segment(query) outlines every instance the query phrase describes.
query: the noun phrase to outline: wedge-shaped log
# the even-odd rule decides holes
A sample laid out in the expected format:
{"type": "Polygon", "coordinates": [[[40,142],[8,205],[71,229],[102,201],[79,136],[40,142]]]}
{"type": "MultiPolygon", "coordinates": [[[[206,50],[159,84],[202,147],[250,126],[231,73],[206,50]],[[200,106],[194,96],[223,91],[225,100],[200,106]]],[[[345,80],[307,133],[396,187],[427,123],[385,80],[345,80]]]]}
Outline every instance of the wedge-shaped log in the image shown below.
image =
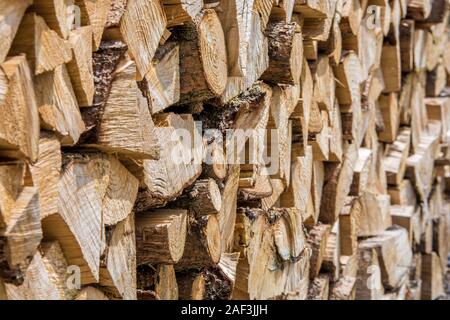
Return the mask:
{"type": "Polygon", "coordinates": [[[61,64],[69,62],[72,58],[72,51],[69,43],[63,39],[59,37],[57,33],[48,27],[43,18],[34,13],[27,13],[23,18],[20,26],[11,48],[10,55],[25,53],[30,64],[33,74],[37,75],[47,71],[53,70],[61,64]]]}
{"type": "Polygon", "coordinates": [[[204,5],[203,0],[164,0],[160,2],[162,2],[164,11],[167,19],[167,27],[171,27],[186,24],[184,23],[192,22],[194,18],[198,15],[203,8],[204,5]]]}
{"type": "Polygon", "coordinates": [[[237,267],[236,276],[236,281],[232,296],[233,299],[264,299],[268,298],[285,299],[293,296],[299,299],[306,299],[308,293],[310,249],[306,247],[306,240],[302,227],[300,212],[292,207],[287,209],[277,209],[266,211],[255,209],[240,209],[238,214],[235,237],[241,241],[236,242],[242,254],[237,267]],[[277,233],[281,238],[275,237],[276,247],[274,243],[274,233],[280,226],[275,229],[269,227],[274,224],[282,223],[289,232],[277,233]],[[276,267],[273,263],[275,257],[284,257],[276,267]]]}
{"type": "Polygon", "coordinates": [[[180,98],[180,61],[179,46],[174,42],[169,42],[159,47],[156,51],[153,66],[145,76],[141,84],[141,89],[149,102],[149,106],[152,114],[159,112],[178,102],[180,98]]]}
{"type": "Polygon", "coordinates": [[[284,207],[298,208],[302,215],[304,222],[309,224],[314,225],[314,216],[308,216],[307,206],[310,199],[309,194],[311,189],[312,177],[313,156],[311,147],[307,147],[304,151],[304,155],[298,156],[298,155],[292,160],[291,169],[291,180],[290,185],[280,197],[280,204],[284,207]]]}
{"type": "Polygon", "coordinates": [[[380,141],[391,143],[395,141],[399,127],[398,110],[398,98],[396,93],[392,93],[385,95],[381,95],[379,99],[379,105],[383,120],[384,126],[383,131],[379,133],[379,137],[380,141]]]}
{"type": "Polygon", "coordinates": [[[25,56],[16,56],[9,59],[0,65],[0,74],[4,74],[5,83],[8,88],[4,97],[0,101],[0,109],[3,115],[0,119],[0,154],[4,154],[9,157],[27,158],[31,162],[36,162],[38,154],[39,132],[39,118],[38,111],[31,73],[25,56]]]}
{"type": "Polygon", "coordinates": [[[119,60],[122,52],[122,47],[117,48],[115,43],[108,43],[100,53],[94,57],[95,63],[96,89],[95,105],[90,108],[83,108],[82,115],[88,129],[80,139],[80,145],[96,148],[107,153],[115,153],[141,159],[157,159],[159,155],[159,144],[154,130],[154,126],[147,103],[140,90],[135,79],[136,73],[136,65],[130,60],[126,58],[119,60]],[[113,80],[110,73],[115,70],[113,80]]]}
{"type": "Polygon", "coordinates": [[[67,289],[67,265],[61,250],[57,242],[47,242],[42,245],[41,250],[36,252],[32,258],[30,265],[27,270],[25,276],[25,280],[22,284],[18,286],[11,284],[5,284],[6,292],[8,300],[59,300],[72,299],[75,292],[67,289]]]}
{"type": "Polygon", "coordinates": [[[350,256],[354,255],[357,251],[358,242],[357,242],[359,222],[360,217],[362,208],[361,203],[359,198],[355,197],[347,197],[344,205],[339,215],[339,233],[340,251],[343,256],[350,256]]]}
{"type": "Polygon", "coordinates": [[[318,224],[311,229],[308,234],[308,243],[312,250],[310,265],[310,279],[314,279],[319,276],[319,272],[322,265],[323,257],[325,253],[328,237],[331,231],[331,226],[324,224],[318,224]]]}
{"type": "MultiPolygon", "coordinates": [[[[197,145],[198,149],[193,147],[197,132],[195,126],[192,115],[179,115],[171,113],[157,115],[155,118],[155,132],[159,141],[166,141],[161,145],[160,160],[135,160],[129,159],[125,162],[130,171],[137,176],[140,181],[140,191],[136,205],[136,210],[141,211],[154,207],[160,207],[173,200],[181,194],[184,189],[190,185],[197,179],[201,172],[201,145],[197,145]],[[182,140],[180,133],[187,139],[182,140]]],[[[196,142],[201,144],[201,140],[196,142]]]]}
{"type": "Polygon", "coordinates": [[[83,26],[91,26],[92,30],[92,48],[96,51],[100,46],[101,41],[103,33],[107,20],[108,14],[111,8],[112,0],[99,0],[95,1],[85,0],[75,0],[75,4],[80,8],[80,15],[81,13],[80,21],[83,26]]]}
{"type": "Polygon", "coordinates": [[[7,56],[14,38],[26,9],[32,4],[32,0],[22,0],[18,1],[14,0],[3,1],[0,5],[0,12],[2,12],[2,18],[0,18],[0,29],[2,30],[0,33],[3,40],[0,45],[0,64],[4,61],[7,56]]]}
{"type": "Polygon", "coordinates": [[[81,115],[76,97],[65,64],[56,67],[54,70],[39,75],[35,77],[35,84],[36,96],[42,128],[53,131],[60,137],[62,146],[71,146],[77,143],[81,135],[86,128],[81,115]]]}
{"type": "Polygon", "coordinates": [[[22,284],[24,280],[26,270],[32,259],[42,238],[42,232],[39,214],[39,196],[37,188],[29,185],[27,181],[28,170],[24,163],[12,163],[0,164],[0,243],[1,247],[0,260],[1,267],[0,274],[4,281],[16,285],[22,284]]]}
{"type": "Polygon", "coordinates": [[[155,0],[144,1],[136,0],[129,0],[126,5],[126,9],[120,19],[120,31],[121,37],[128,46],[129,52],[132,57],[135,61],[139,80],[148,73],[152,65],[152,61],[157,48],[166,26],[166,17],[159,1],[155,0]]]}
{"type": "Polygon", "coordinates": [[[94,87],[93,71],[92,48],[92,26],[86,26],[73,31],[72,31],[68,40],[72,46],[73,54],[73,58],[71,62],[67,64],[67,67],[73,87],[79,106],[91,106],[93,102],[95,88],[94,87]]]}
{"type": "Polygon", "coordinates": [[[62,163],[61,146],[60,142],[54,134],[42,131],[39,141],[39,148],[38,161],[29,167],[30,169],[33,181],[39,192],[40,216],[41,220],[58,211],[58,203],[59,199],[58,194],[58,184],[62,168],[62,163]]]}
{"type": "Polygon", "coordinates": [[[108,170],[109,164],[107,155],[97,154],[66,154],[63,159],[63,167],[58,187],[59,196],[57,212],[53,212],[42,220],[44,239],[49,240],[55,240],[59,242],[69,265],[75,265],[80,268],[81,282],[83,284],[98,282],[99,278],[100,258],[103,244],[102,239],[102,201],[108,186],[108,170]]]}
{"type": "Polygon", "coordinates": [[[129,216],[114,226],[107,228],[106,232],[109,234],[109,240],[104,254],[105,258],[100,262],[100,277],[99,284],[105,288],[105,291],[109,292],[114,296],[127,300],[136,300],[136,256],[135,233],[135,223],[134,214],[129,214],[129,216]]]}
{"type": "Polygon", "coordinates": [[[408,157],[409,153],[411,137],[411,129],[404,127],[406,128],[401,128],[397,137],[393,144],[388,145],[385,151],[386,155],[383,161],[383,163],[386,172],[387,182],[392,185],[400,185],[404,177],[406,170],[406,158],[408,157]]]}
{"type": "Polygon", "coordinates": [[[73,26],[76,13],[74,11],[74,0],[66,0],[62,1],[54,0],[34,0],[33,11],[44,18],[49,27],[57,32],[60,37],[67,39],[73,26]]]}
{"type": "Polygon", "coordinates": [[[350,145],[344,148],[344,157],[342,163],[325,163],[325,174],[320,213],[319,220],[325,223],[332,224],[336,221],[344,203],[345,199],[349,193],[352,181],[354,165],[357,157],[357,152],[354,145],[350,145]]]}
{"type": "Polygon", "coordinates": [[[120,161],[113,156],[108,156],[109,166],[109,170],[108,185],[102,203],[102,212],[103,222],[106,227],[111,227],[128,218],[133,208],[137,196],[139,184],[138,179],[131,174],[121,163],[120,161]]]}
{"type": "Polygon", "coordinates": [[[388,195],[380,194],[375,194],[370,191],[366,191],[361,197],[362,210],[360,220],[358,231],[358,236],[362,237],[365,236],[374,236],[383,232],[392,225],[392,219],[390,213],[390,198],[388,195]]]}
{"type": "Polygon", "coordinates": [[[312,67],[312,71],[315,82],[314,91],[314,99],[318,104],[321,110],[325,110],[329,113],[331,113],[334,107],[335,97],[335,78],[333,70],[330,65],[328,56],[320,56],[316,63],[312,67]]]}
{"type": "Polygon", "coordinates": [[[409,239],[407,231],[400,227],[395,227],[385,231],[377,236],[369,238],[360,242],[359,248],[363,249],[371,247],[376,249],[381,269],[381,279],[386,289],[391,289],[398,288],[404,275],[408,273],[412,260],[412,251],[409,243],[409,239]]]}
{"type": "Polygon", "coordinates": [[[373,166],[373,160],[374,162],[372,150],[365,148],[358,148],[358,157],[354,165],[354,170],[353,179],[350,191],[350,195],[357,196],[361,194],[367,189],[369,182],[371,170],[373,166]]]}

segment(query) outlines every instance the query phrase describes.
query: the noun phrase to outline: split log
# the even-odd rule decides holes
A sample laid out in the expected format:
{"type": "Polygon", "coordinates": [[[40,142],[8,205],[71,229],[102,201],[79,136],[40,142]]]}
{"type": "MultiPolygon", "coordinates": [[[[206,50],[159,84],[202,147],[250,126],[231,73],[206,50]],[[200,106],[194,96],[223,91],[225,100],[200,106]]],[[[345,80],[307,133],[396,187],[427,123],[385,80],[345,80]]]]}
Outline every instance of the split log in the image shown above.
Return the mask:
{"type": "Polygon", "coordinates": [[[206,285],[206,281],[204,273],[200,272],[201,273],[190,271],[185,272],[177,273],[177,279],[179,294],[179,298],[182,300],[203,300],[205,296],[206,285]]]}
{"type": "Polygon", "coordinates": [[[398,130],[399,126],[398,111],[398,101],[397,94],[392,93],[385,95],[381,95],[378,101],[382,116],[384,125],[383,131],[379,133],[379,139],[384,142],[393,143],[397,135],[398,130]]]}
{"type": "Polygon", "coordinates": [[[333,109],[335,100],[335,81],[333,69],[331,68],[328,56],[320,56],[318,60],[317,59],[317,64],[312,67],[313,71],[315,83],[314,90],[314,99],[318,104],[321,110],[326,110],[330,115],[333,109]]]}
{"type": "Polygon", "coordinates": [[[99,281],[100,257],[103,245],[102,238],[102,201],[108,186],[107,180],[109,162],[107,156],[100,154],[66,154],[63,159],[63,167],[58,185],[58,210],[42,219],[42,225],[45,240],[59,242],[69,265],[75,265],[80,268],[81,284],[87,284],[99,281]]]}
{"type": "Polygon", "coordinates": [[[157,210],[138,214],[136,216],[136,242],[137,264],[173,264],[178,262],[183,255],[185,244],[187,229],[187,211],[183,210],[157,210]]]}
{"type": "Polygon", "coordinates": [[[159,1],[155,0],[145,1],[133,0],[129,0],[126,5],[126,9],[120,19],[120,31],[121,37],[127,45],[130,54],[136,64],[138,79],[142,79],[149,71],[152,65],[152,60],[164,31],[166,26],[166,17],[159,1]]]}
{"type": "Polygon", "coordinates": [[[262,12],[261,16],[266,17],[262,25],[267,26],[267,21],[272,5],[271,1],[264,0],[252,1],[248,3],[237,0],[221,0],[217,13],[221,22],[225,38],[227,54],[228,70],[229,77],[244,77],[246,66],[248,62],[248,51],[251,45],[251,29],[252,11],[254,6],[256,12],[262,12]]]}
{"type": "Polygon", "coordinates": [[[325,223],[333,224],[336,221],[344,203],[345,198],[349,193],[353,175],[353,165],[356,160],[356,151],[353,144],[344,149],[344,158],[342,163],[329,163],[325,164],[325,174],[321,206],[319,220],[325,223]]]}
{"type": "Polygon", "coordinates": [[[96,1],[82,0],[75,0],[75,4],[80,8],[80,19],[81,25],[86,26],[91,26],[92,30],[92,48],[94,52],[99,49],[109,12],[111,8],[112,0],[100,0],[96,1]]]}
{"type": "Polygon", "coordinates": [[[225,90],[220,98],[220,103],[225,103],[237,96],[242,92],[252,87],[253,85],[261,76],[268,67],[269,63],[268,48],[268,41],[263,32],[265,28],[264,22],[258,12],[255,9],[251,14],[249,18],[248,40],[246,40],[248,44],[247,51],[246,49],[247,61],[244,76],[230,76],[228,79],[225,90]]]}
{"type": "Polygon", "coordinates": [[[186,242],[183,255],[180,261],[174,266],[178,270],[183,270],[192,268],[207,267],[216,265],[220,259],[222,246],[221,243],[221,238],[218,220],[213,214],[208,216],[204,216],[189,222],[189,226],[186,238],[186,242]]]}
{"type": "Polygon", "coordinates": [[[154,126],[147,104],[135,80],[136,66],[132,61],[126,58],[120,59],[124,48],[118,44],[113,42],[107,44],[94,56],[96,85],[95,105],[89,108],[82,108],[82,114],[87,130],[81,138],[79,144],[86,147],[92,147],[107,153],[115,153],[140,159],[157,159],[159,155],[159,144],[156,137],[154,126]]]}
{"type": "Polygon", "coordinates": [[[356,254],[358,244],[357,240],[358,234],[359,221],[362,209],[360,200],[356,197],[347,197],[346,202],[339,215],[339,243],[341,254],[344,256],[351,256],[356,254]]]}
{"type": "Polygon", "coordinates": [[[358,248],[358,268],[356,282],[356,287],[355,300],[380,300],[384,293],[384,289],[381,280],[381,271],[377,251],[374,247],[370,247],[364,248],[365,247],[358,248]]]}
{"type": "Polygon", "coordinates": [[[359,227],[358,236],[362,237],[365,236],[374,236],[380,234],[392,225],[392,221],[390,213],[390,196],[383,194],[375,194],[367,190],[362,196],[361,201],[362,207],[362,211],[360,217],[360,222],[359,227]]]}
{"type": "Polygon", "coordinates": [[[106,231],[107,237],[106,242],[107,248],[103,254],[100,264],[100,275],[99,284],[105,288],[105,291],[124,300],[136,300],[136,256],[135,233],[135,223],[134,214],[130,214],[127,218],[113,227],[109,227],[106,231]]]}
{"type": "Polygon", "coordinates": [[[327,240],[321,268],[322,272],[326,272],[330,275],[330,280],[334,281],[334,282],[338,280],[340,275],[340,250],[339,223],[338,219],[334,225],[333,225],[330,233],[327,240]]]}
{"type": "Polygon", "coordinates": [[[182,25],[186,23],[192,22],[202,9],[204,5],[203,0],[163,0],[162,3],[163,7],[167,20],[167,27],[172,27],[182,25]]]}
{"type": "Polygon", "coordinates": [[[9,157],[27,158],[32,163],[36,161],[38,154],[39,132],[39,118],[38,111],[31,73],[25,56],[22,55],[10,58],[0,65],[0,73],[4,74],[8,90],[5,96],[0,102],[0,107],[3,114],[0,120],[0,153],[9,157]]]}
{"type": "Polygon", "coordinates": [[[52,71],[41,74],[35,77],[36,100],[38,105],[42,128],[53,131],[59,136],[63,146],[71,146],[77,143],[80,137],[86,128],[79,109],[77,99],[71,83],[68,72],[65,65],[60,65],[52,71]]]}
{"type": "Polygon", "coordinates": [[[229,166],[228,175],[222,194],[222,207],[218,217],[221,240],[221,252],[229,252],[234,244],[234,239],[236,218],[237,200],[237,195],[239,186],[240,170],[240,165],[234,164],[229,166]]]}
{"type": "Polygon", "coordinates": [[[206,216],[212,214],[218,214],[222,208],[222,196],[219,188],[214,179],[198,179],[192,186],[185,190],[184,194],[177,198],[174,204],[170,204],[175,207],[179,207],[188,209],[197,217],[206,216]]]}
{"type": "Polygon", "coordinates": [[[310,250],[306,246],[306,238],[301,227],[301,218],[298,209],[278,209],[268,212],[257,209],[241,209],[237,217],[235,238],[237,247],[242,253],[237,268],[237,276],[232,298],[237,299],[247,298],[254,299],[276,298],[285,299],[292,295],[299,299],[306,299],[308,291],[310,250]],[[285,228],[290,231],[279,235],[284,237],[276,240],[277,245],[274,244],[274,234],[275,230],[269,227],[275,222],[282,222],[285,228]],[[281,265],[272,264],[279,255],[283,257],[281,265]]]}
{"type": "Polygon", "coordinates": [[[427,110],[427,115],[429,120],[436,120],[440,122],[442,126],[441,133],[441,138],[440,138],[442,142],[448,142],[448,133],[450,129],[449,121],[450,119],[450,100],[446,98],[425,98],[425,102],[427,110]]]}
{"type": "Polygon", "coordinates": [[[432,134],[422,135],[421,141],[414,154],[407,158],[406,162],[407,168],[407,175],[414,183],[417,191],[421,198],[422,199],[427,199],[430,192],[433,178],[433,173],[434,159],[437,151],[438,139],[437,135],[432,134]]]}
{"type": "Polygon", "coordinates": [[[361,241],[359,245],[359,249],[365,249],[371,247],[376,249],[381,271],[381,277],[383,285],[388,289],[393,289],[398,288],[404,275],[408,273],[412,258],[412,251],[409,242],[408,232],[404,229],[399,227],[385,231],[374,237],[361,241]]]}
{"type": "Polygon", "coordinates": [[[57,300],[70,299],[70,296],[66,296],[64,291],[66,287],[66,274],[67,268],[64,268],[65,264],[64,257],[60,251],[57,256],[50,254],[46,257],[46,253],[42,254],[38,250],[32,258],[30,265],[27,270],[25,276],[25,280],[22,284],[18,286],[11,284],[6,284],[5,287],[8,300],[57,300]]]}
{"type": "Polygon", "coordinates": [[[387,146],[385,151],[386,155],[383,161],[384,166],[386,172],[387,182],[392,185],[400,185],[404,177],[406,169],[406,159],[409,154],[411,135],[411,131],[407,128],[401,128],[394,143],[387,146]]]}
{"type": "MultiPolygon", "coordinates": [[[[393,225],[397,225],[405,229],[408,233],[411,248],[413,244],[414,234],[417,230],[416,225],[421,222],[419,220],[419,216],[415,216],[415,210],[414,206],[407,206],[393,205],[390,210],[391,214],[392,220],[393,225]]],[[[420,235],[420,228],[419,231],[419,237],[420,235]]]]}
{"type": "Polygon", "coordinates": [[[71,32],[69,39],[72,49],[73,57],[72,61],[68,63],[67,67],[76,97],[80,106],[90,106],[93,104],[94,92],[93,66],[92,55],[92,26],[86,26],[71,32]]]}
{"type": "Polygon", "coordinates": [[[168,42],[157,49],[153,61],[153,65],[145,76],[140,86],[149,103],[149,107],[152,114],[159,112],[178,102],[180,98],[180,59],[179,46],[174,42],[168,42]]]}
{"type": "Polygon", "coordinates": [[[285,84],[294,85],[299,83],[302,70],[303,56],[303,47],[302,36],[300,32],[300,27],[296,23],[274,22],[268,23],[267,32],[267,36],[269,40],[269,66],[261,78],[263,80],[269,83],[278,84],[285,84]]]}
{"type": "Polygon", "coordinates": [[[312,280],[319,276],[319,272],[321,268],[324,254],[326,249],[329,234],[331,231],[331,226],[324,224],[318,224],[311,229],[308,234],[308,243],[312,250],[311,258],[310,263],[310,279],[312,280]]]}
{"type": "Polygon", "coordinates": [[[434,253],[428,254],[422,254],[422,272],[421,276],[422,282],[422,290],[421,299],[426,300],[433,300],[444,294],[443,282],[442,273],[440,262],[437,254],[433,252],[434,253]]]}
{"type": "Polygon", "coordinates": [[[20,26],[11,48],[9,55],[16,55],[22,53],[26,53],[33,74],[37,75],[45,72],[54,70],[56,67],[68,62],[72,59],[72,53],[70,44],[59,37],[57,33],[48,27],[43,18],[33,13],[27,13],[23,18],[20,26]]]}
{"type": "Polygon", "coordinates": [[[225,91],[227,76],[227,60],[224,33],[218,17],[214,10],[208,9],[195,18],[193,22],[178,28],[173,35],[179,43],[180,49],[180,104],[202,101],[220,96],[225,91]]]}
{"type": "Polygon", "coordinates": [[[437,253],[440,260],[442,270],[445,275],[448,269],[447,267],[449,247],[448,223],[448,219],[445,215],[441,215],[438,217],[433,219],[433,251],[437,253]]]}
{"type": "Polygon", "coordinates": [[[0,164],[0,241],[1,245],[0,256],[0,274],[4,281],[18,286],[24,282],[26,275],[26,271],[33,257],[42,238],[42,232],[39,211],[39,196],[37,188],[26,184],[27,174],[27,169],[24,163],[11,163],[0,164]]]}
{"type": "Polygon", "coordinates": [[[273,20],[279,20],[284,21],[288,23],[291,22],[295,0],[276,0],[273,4],[272,9],[270,13],[270,19],[273,20]]]}
{"type": "Polygon", "coordinates": [[[304,222],[310,224],[314,224],[314,216],[307,216],[306,206],[309,200],[309,193],[311,189],[312,177],[312,167],[313,165],[312,148],[308,146],[304,151],[304,155],[294,158],[291,167],[292,174],[291,175],[292,179],[289,188],[281,195],[280,200],[281,206],[298,208],[301,212],[304,222]]]}
{"type": "MultiPolygon", "coordinates": [[[[324,110],[321,111],[319,111],[319,117],[318,121],[320,122],[322,127],[319,133],[311,134],[311,132],[308,136],[308,144],[312,147],[313,157],[315,161],[329,161],[330,141],[329,113],[324,110]]],[[[312,116],[310,120],[310,124],[314,123],[314,121],[311,121],[314,117],[315,113],[314,110],[311,114],[312,116]]]]}
{"type": "Polygon", "coordinates": [[[34,0],[32,10],[44,18],[49,27],[57,32],[59,36],[66,40],[69,37],[70,31],[73,27],[75,17],[76,13],[72,11],[74,11],[74,0],[57,1],[59,0],[34,0]]]}
{"type": "Polygon", "coordinates": [[[137,196],[139,184],[138,180],[122,165],[120,161],[113,156],[108,157],[109,164],[108,171],[109,171],[108,184],[105,194],[102,200],[102,214],[103,224],[107,227],[111,227],[128,218],[133,208],[137,196]]]}
{"type": "Polygon", "coordinates": [[[415,24],[414,20],[410,20],[406,19],[407,20],[402,20],[400,27],[400,38],[401,68],[402,72],[409,72],[413,71],[414,65],[414,44],[415,24]]]}
{"type": "Polygon", "coordinates": [[[416,20],[425,19],[430,15],[432,7],[432,5],[431,1],[417,0],[413,0],[408,2],[407,11],[407,16],[412,19],[416,20]]]}
{"type": "Polygon", "coordinates": [[[311,190],[312,200],[314,207],[314,224],[318,221],[319,216],[323,189],[324,179],[324,166],[323,162],[319,161],[313,161],[312,181],[311,190]]]}
{"type": "Polygon", "coordinates": [[[0,7],[0,12],[2,12],[2,17],[0,21],[1,36],[3,40],[0,46],[0,63],[4,62],[4,61],[7,56],[23,16],[28,6],[32,4],[32,0],[22,0],[18,1],[11,0],[7,1],[3,1],[0,7]]]}
{"type": "Polygon", "coordinates": [[[156,136],[159,141],[166,141],[161,145],[160,160],[137,160],[129,158],[124,162],[131,172],[137,176],[140,182],[140,191],[138,195],[138,199],[135,206],[138,212],[151,208],[163,206],[168,202],[173,200],[181,194],[183,190],[194,182],[201,173],[201,137],[199,142],[198,137],[198,133],[191,114],[181,115],[171,113],[160,114],[155,117],[155,132],[156,136]]]}
{"type": "Polygon", "coordinates": [[[172,265],[159,265],[155,267],[148,265],[143,265],[139,267],[137,272],[138,276],[138,300],[178,300],[179,296],[179,288],[174,269],[172,265]]]}
{"type": "Polygon", "coordinates": [[[368,187],[370,177],[370,173],[372,166],[373,168],[372,162],[374,161],[373,156],[372,150],[365,148],[358,148],[358,157],[354,165],[353,179],[350,190],[350,195],[356,196],[360,195],[366,191],[368,187]]]}
{"type": "Polygon", "coordinates": [[[325,41],[329,36],[330,31],[337,3],[333,1],[314,1],[305,0],[297,1],[294,6],[294,12],[302,14],[304,18],[303,28],[305,36],[311,39],[319,41],[325,41]]]}
{"type": "Polygon", "coordinates": [[[338,101],[341,106],[348,106],[349,111],[359,108],[361,101],[360,97],[361,97],[360,83],[362,82],[360,61],[357,55],[352,52],[343,54],[342,61],[339,65],[334,67],[334,73],[336,77],[336,96],[338,101]]]}
{"type": "Polygon", "coordinates": [[[416,202],[417,202],[415,190],[413,185],[409,179],[405,179],[397,186],[389,186],[388,192],[391,198],[391,203],[394,205],[409,205],[416,206],[416,202]]]}
{"type": "Polygon", "coordinates": [[[58,194],[58,184],[62,168],[62,163],[61,144],[55,135],[45,132],[41,132],[41,136],[39,142],[39,148],[38,161],[30,167],[32,178],[35,185],[38,188],[39,194],[40,218],[41,220],[58,211],[58,203],[59,199],[58,194]]]}

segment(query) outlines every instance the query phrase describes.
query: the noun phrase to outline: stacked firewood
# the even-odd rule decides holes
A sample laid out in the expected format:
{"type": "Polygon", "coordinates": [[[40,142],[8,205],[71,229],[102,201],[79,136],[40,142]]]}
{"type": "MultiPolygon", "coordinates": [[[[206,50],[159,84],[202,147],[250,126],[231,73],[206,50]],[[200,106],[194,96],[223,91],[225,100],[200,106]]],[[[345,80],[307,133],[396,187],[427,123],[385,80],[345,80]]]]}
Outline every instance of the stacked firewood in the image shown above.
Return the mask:
{"type": "Polygon", "coordinates": [[[0,299],[317,299],[436,299],[443,295],[450,237],[450,0],[0,0],[0,273],[0,299]]]}

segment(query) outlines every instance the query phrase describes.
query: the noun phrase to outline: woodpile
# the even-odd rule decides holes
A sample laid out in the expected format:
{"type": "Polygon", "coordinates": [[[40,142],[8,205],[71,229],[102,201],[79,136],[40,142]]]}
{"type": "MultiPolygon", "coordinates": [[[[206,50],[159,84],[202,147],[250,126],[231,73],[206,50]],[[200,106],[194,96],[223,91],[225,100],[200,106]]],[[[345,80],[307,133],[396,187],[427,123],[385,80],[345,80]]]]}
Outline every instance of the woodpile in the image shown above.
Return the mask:
{"type": "Polygon", "coordinates": [[[130,299],[159,300],[273,299],[277,300],[438,299],[444,294],[450,238],[450,0],[121,0],[0,0],[0,249],[0,299],[70,299],[85,300],[130,299]]]}

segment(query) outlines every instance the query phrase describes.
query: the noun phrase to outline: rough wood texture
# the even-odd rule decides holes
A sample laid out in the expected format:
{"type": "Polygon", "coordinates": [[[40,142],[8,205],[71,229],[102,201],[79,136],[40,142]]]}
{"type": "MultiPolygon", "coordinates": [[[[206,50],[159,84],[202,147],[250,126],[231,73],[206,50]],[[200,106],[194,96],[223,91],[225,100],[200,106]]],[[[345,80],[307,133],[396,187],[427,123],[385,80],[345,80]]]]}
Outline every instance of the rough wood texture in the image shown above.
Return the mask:
{"type": "Polygon", "coordinates": [[[6,94],[0,102],[0,109],[3,114],[0,120],[0,154],[5,153],[7,157],[13,157],[26,158],[31,162],[36,162],[38,154],[39,132],[39,118],[37,104],[29,64],[23,55],[10,58],[0,65],[0,69],[4,75],[7,86],[6,94]]]}
{"type": "Polygon", "coordinates": [[[447,280],[450,226],[450,2],[444,0],[0,0],[0,299],[155,300],[263,300],[413,300],[442,298],[447,280]]]}
{"type": "Polygon", "coordinates": [[[157,211],[141,213],[136,216],[136,230],[137,264],[144,264],[149,263],[156,264],[161,263],[170,264],[177,263],[183,255],[187,231],[186,232],[187,222],[187,212],[184,210],[157,210],[157,211]]]}

